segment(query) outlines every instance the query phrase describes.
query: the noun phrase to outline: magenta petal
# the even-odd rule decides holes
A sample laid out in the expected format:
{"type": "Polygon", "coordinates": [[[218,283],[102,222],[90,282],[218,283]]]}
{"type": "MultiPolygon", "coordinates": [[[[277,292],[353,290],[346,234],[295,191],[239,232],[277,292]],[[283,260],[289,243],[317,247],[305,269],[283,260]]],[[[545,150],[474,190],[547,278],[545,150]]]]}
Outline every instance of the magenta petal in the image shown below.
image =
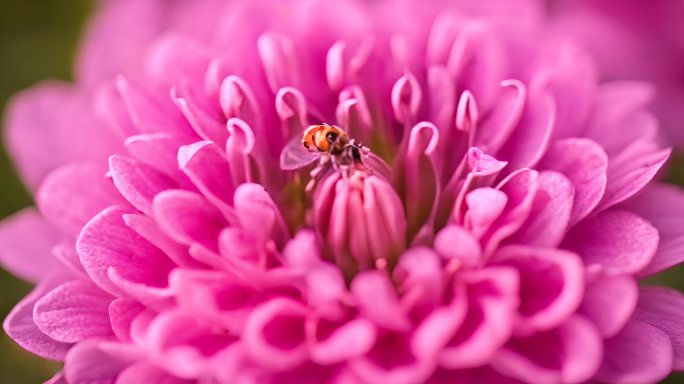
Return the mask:
{"type": "MultiPolygon", "coordinates": [[[[522,339],[512,339],[494,358],[492,362],[493,368],[507,376],[526,382],[543,383],[581,383],[593,377],[601,363],[603,352],[603,341],[594,327],[585,318],[575,316],[570,318],[557,329],[541,333],[522,339]]],[[[605,356],[610,356],[608,349],[605,356]]],[[[637,343],[628,345],[641,345],[637,343]]]]}
{"type": "Polygon", "coordinates": [[[583,303],[577,311],[591,320],[603,337],[608,338],[613,336],[621,330],[633,314],[639,297],[639,290],[636,281],[633,277],[625,275],[611,276],[604,276],[600,275],[596,278],[588,282],[586,288],[583,303]]]}
{"type": "Polygon", "coordinates": [[[404,309],[408,309],[416,316],[421,317],[442,303],[445,286],[447,282],[447,277],[442,265],[442,259],[433,249],[423,246],[410,248],[400,256],[399,261],[392,274],[393,279],[403,292],[402,303],[404,309]]]}
{"type": "Polygon", "coordinates": [[[114,184],[121,194],[136,208],[147,215],[151,214],[151,206],[154,196],[164,190],[176,187],[176,184],[166,176],[146,165],[126,157],[114,155],[109,158],[110,173],[112,177],[114,184]]]}
{"type": "Polygon", "coordinates": [[[474,236],[479,237],[483,236],[491,227],[503,212],[508,201],[508,198],[505,193],[493,188],[479,188],[470,192],[466,197],[468,208],[464,221],[464,224],[474,236]]]}
{"type": "Polygon", "coordinates": [[[273,238],[278,245],[283,244],[289,236],[287,229],[277,207],[262,185],[251,183],[246,183],[241,185],[235,190],[234,201],[235,209],[240,221],[242,228],[255,236],[263,243],[266,239],[273,238]]]}
{"type": "Polygon", "coordinates": [[[37,282],[54,272],[54,268],[61,268],[51,256],[51,249],[62,239],[57,229],[50,224],[33,208],[27,208],[0,222],[0,243],[3,247],[0,251],[0,261],[3,267],[22,278],[32,282],[37,282]],[[39,264],[42,268],[36,268],[39,264]]]}
{"type": "Polygon", "coordinates": [[[181,378],[194,379],[207,375],[210,368],[212,359],[220,352],[234,343],[236,337],[226,332],[215,332],[211,325],[203,322],[195,315],[181,310],[167,310],[155,317],[144,332],[144,343],[152,351],[151,355],[155,358],[155,363],[168,372],[181,378]]]}
{"type": "Polygon", "coordinates": [[[62,279],[51,279],[42,282],[27,296],[15,306],[5,319],[3,323],[3,328],[7,335],[24,349],[41,357],[54,360],[63,361],[65,356],[71,345],[66,343],[59,342],[51,338],[39,330],[34,321],[33,316],[34,307],[37,301],[48,291],[60,283],[62,279]]]}
{"type": "Polygon", "coordinates": [[[106,179],[104,170],[93,164],[75,164],[61,167],[48,175],[36,194],[37,205],[46,219],[68,234],[76,237],[88,220],[103,209],[109,206],[124,203],[111,181],[106,179]]]}
{"type": "Polygon", "coordinates": [[[357,381],[370,384],[408,384],[424,382],[432,373],[435,368],[435,362],[431,359],[423,359],[410,353],[408,345],[411,339],[411,334],[390,332],[380,335],[373,348],[367,355],[350,360],[349,365],[350,369],[358,377],[357,381]]]}
{"type": "Polygon", "coordinates": [[[410,323],[400,306],[398,297],[394,288],[386,273],[382,271],[366,271],[357,274],[352,282],[351,291],[354,295],[358,303],[360,313],[366,318],[372,321],[379,326],[387,329],[398,330],[406,330],[410,327],[410,323]]]}
{"type": "Polygon", "coordinates": [[[79,281],[70,281],[59,286],[50,291],[36,302],[33,315],[36,325],[43,333],[60,342],[73,343],[87,338],[112,335],[108,309],[112,297],[89,282],[79,281]]]}
{"type": "Polygon", "coordinates": [[[672,345],[667,334],[655,327],[639,320],[631,320],[620,333],[605,342],[605,351],[604,360],[595,378],[601,382],[621,383],[655,383],[665,378],[673,370],[673,356],[672,345]]]}
{"type": "Polygon", "coordinates": [[[115,384],[133,384],[144,383],[167,384],[191,384],[196,381],[186,380],[173,376],[166,372],[161,368],[154,365],[148,362],[139,362],[125,368],[117,377],[115,384]]]}
{"type": "Polygon", "coordinates": [[[557,141],[550,146],[540,164],[540,168],[561,172],[571,181],[575,192],[570,221],[571,225],[588,215],[599,203],[606,189],[607,179],[608,156],[602,147],[593,141],[586,139],[571,138],[557,141]]]}
{"type": "Polygon", "coordinates": [[[569,180],[559,172],[543,171],[539,176],[539,186],[533,201],[530,215],[514,235],[507,239],[509,243],[551,247],[557,247],[564,237],[568,227],[572,209],[574,192],[573,187],[569,180]]]}
{"type": "Polygon", "coordinates": [[[131,325],[133,321],[146,307],[134,300],[119,298],[111,302],[108,309],[112,330],[118,339],[123,342],[131,342],[130,331],[131,325]]]}
{"type": "Polygon", "coordinates": [[[616,156],[611,157],[607,173],[608,180],[606,190],[603,198],[596,209],[606,209],[629,198],[638,192],[647,185],[665,163],[670,156],[671,149],[658,150],[654,148],[650,148],[648,144],[635,142],[616,156]]]}
{"type": "Polygon", "coordinates": [[[520,276],[520,320],[516,330],[520,334],[528,334],[536,330],[548,330],[560,325],[575,312],[581,302],[584,288],[584,268],[580,258],[576,254],[561,250],[519,246],[508,246],[499,250],[495,255],[495,259],[499,262],[516,268],[520,276]]]}
{"type": "Polygon", "coordinates": [[[481,262],[481,256],[482,252],[479,243],[470,232],[459,226],[455,225],[449,225],[440,231],[435,238],[434,247],[437,252],[443,257],[448,260],[456,259],[463,265],[467,267],[473,267],[481,262]]]}
{"type": "Polygon", "coordinates": [[[168,234],[173,240],[185,245],[197,243],[211,250],[218,250],[217,238],[219,233],[227,224],[218,210],[199,194],[183,190],[167,190],[157,195],[153,202],[153,209],[154,217],[162,230],[168,234]]]}
{"type": "Polygon", "coordinates": [[[316,335],[310,335],[313,339],[308,340],[312,360],[318,364],[327,365],[347,361],[352,358],[366,354],[373,347],[376,336],[376,329],[372,323],[364,319],[357,318],[339,326],[333,325],[335,328],[327,337],[321,340],[316,337],[316,335]]]}
{"type": "Polygon", "coordinates": [[[445,346],[438,356],[438,360],[441,366],[451,369],[464,369],[486,365],[511,335],[518,302],[517,292],[520,284],[518,274],[511,268],[491,267],[478,271],[470,271],[463,274],[468,297],[468,310],[462,322],[451,339],[445,346]]]}
{"type": "Polygon", "coordinates": [[[305,340],[305,308],[300,304],[287,298],[276,298],[268,301],[253,310],[245,326],[242,336],[242,340],[247,350],[254,359],[265,366],[278,370],[284,370],[294,368],[306,360],[308,356],[305,340]]]}
{"type": "Polygon", "coordinates": [[[642,287],[639,293],[639,300],[634,318],[638,320],[649,324],[657,328],[669,336],[674,352],[674,370],[680,370],[684,369],[684,333],[682,329],[684,322],[684,296],[680,292],[670,289],[662,287],[642,287]]]}
{"type": "Polygon", "coordinates": [[[92,219],[83,229],[77,243],[76,247],[80,260],[94,283],[110,293],[121,294],[121,289],[114,284],[108,274],[109,268],[115,268],[125,279],[158,287],[167,286],[167,276],[173,265],[171,261],[158,249],[152,245],[125,224],[123,217],[129,210],[118,207],[112,207],[103,211],[92,219]]]}
{"type": "Polygon", "coordinates": [[[157,133],[153,134],[141,134],[128,137],[124,143],[129,153],[137,160],[144,163],[165,174],[170,176],[184,186],[190,184],[188,179],[180,170],[178,165],[177,154],[179,149],[185,142],[190,140],[183,137],[168,133],[157,133]]]}
{"type": "Polygon", "coordinates": [[[651,275],[667,268],[678,264],[684,260],[684,234],[681,222],[684,215],[684,194],[680,188],[661,184],[657,184],[648,188],[626,203],[626,208],[649,221],[657,229],[660,240],[655,256],[646,268],[640,272],[640,275],[651,275]]]}
{"type": "Polygon", "coordinates": [[[86,93],[80,93],[77,87],[63,83],[54,82],[41,84],[19,94],[8,105],[5,123],[5,143],[16,164],[22,178],[30,190],[35,190],[49,173],[63,165],[75,162],[102,161],[108,154],[115,153],[120,150],[119,141],[97,121],[93,115],[90,96],[86,93]]]}
{"type": "Polygon", "coordinates": [[[521,169],[511,174],[498,185],[497,189],[506,195],[507,199],[506,204],[501,213],[483,236],[481,240],[485,255],[490,255],[504,239],[516,232],[529,216],[539,183],[538,177],[539,173],[536,171],[528,169],[521,169]]]}
{"type": "Polygon", "coordinates": [[[64,374],[68,383],[75,384],[95,383],[108,384],[114,384],[117,376],[125,367],[126,363],[117,359],[100,349],[100,341],[96,339],[90,339],[77,344],[69,350],[65,361],[64,374]]]}
{"type": "Polygon", "coordinates": [[[192,181],[207,199],[221,209],[228,210],[227,206],[231,204],[234,191],[234,185],[230,182],[231,171],[227,160],[218,146],[209,141],[201,141],[179,148],[178,153],[178,163],[180,168],[192,181]]]}
{"type": "Polygon", "coordinates": [[[573,251],[579,254],[587,265],[598,265],[610,273],[635,273],[644,269],[652,260],[658,246],[659,238],[657,229],[645,220],[635,214],[624,211],[611,210],[602,213],[587,220],[581,222],[570,230],[563,242],[562,247],[573,251]]]}

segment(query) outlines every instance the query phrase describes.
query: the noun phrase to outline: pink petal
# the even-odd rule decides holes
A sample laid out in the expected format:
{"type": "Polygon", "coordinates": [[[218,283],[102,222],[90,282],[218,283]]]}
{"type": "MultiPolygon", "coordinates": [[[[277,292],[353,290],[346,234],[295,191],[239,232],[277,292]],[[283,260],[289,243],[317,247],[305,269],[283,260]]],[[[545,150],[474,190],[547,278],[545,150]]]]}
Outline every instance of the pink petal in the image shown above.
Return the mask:
{"type": "MultiPolygon", "coordinates": [[[[330,333],[321,339],[317,334],[307,335],[308,339],[311,358],[316,364],[328,365],[346,361],[353,358],[366,354],[374,345],[376,337],[376,329],[371,322],[358,318],[341,325],[333,324],[329,326],[334,329],[327,331],[330,333]],[[349,342],[353,340],[353,344],[349,342]]],[[[321,322],[319,322],[316,327],[321,329],[321,322]]]]}
{"type": "Polygon", "coordinates": [[[430,359],[420,359],[409,352],[410,334],[392,332],[379,336],[373,348],[367,355],[350,360],[348,364],[351,370],[358,378],[360,382],[372,384],[407,384],[424,382],[432,373],[435,368],[434,361],[430,359]]]}
{"type": "Polygon", "coordinates": [[[667,334],[655,327],[639,320],[632,320],[624,327],[620,333],[605,342],[605,351],[604,360],[596,376],[597,380],[614,383],[654,383],[663,379],[673,370],[673,355],[671,342],[667,334]]]}
{"type": "Polygon", "coordinates": [[[115,384],[131,384],[144,383],[167,384],[191,384],[196,381],[186,380],[173,376],[162,369],[148,362],[138,362],[127,367],[118,375],[115,384]]]}
{"type": "Polygon", "coordinates": [[[201,268],[206,265],[200,263],[189,255],[188,248],[174,241],[162,231],[162,230],[152,217],[142,214],[125,214],[123,218],[125,223],[139,235],[159,249],[165,254],[176,264],[183,267],[194,267],[201,268]]]}
{"type": "Polygon", "coordinates": [[[519,334],[529,334],[536,330],[548,330],[558,326],[576,311],[581,302],[584,288],[584,268],[580,258],[576,254],[562,250],[517,246],[508,246],[501,249],[496,253],[495,260],[500,263],[515,267],[520,275],[520,320],[516,330],[519,334]]]}
{"type": "Polygon", "coordinates": [[[157,248],[152,245],[125,224],[123,217],[130,210],[118,207],[112,207],[103,211],[92,219],[83,229],[77,243],[76,248],[82,263],[92,280],[103,289],[116,295],[121,294],[121,289],[114,284],[108,274],[109,268],[115,268],[125,279],[158,287],[167,286],[167,276],[173,265],[171,261],[157,248]]]}
{"type": "MultiPolygon", "coordinates": [[[[541,333],[522,339],[513,339],[497,354],[492,362],[492,367],[504,375],[526,382],[545,383],[581,383],[593,377],[601,363],[603,352],[603,343],[599,334],[588,321],[578,316],[570,318],[557,329],[541,333]]],[[[610,352],[606,351],[606,356],[610,356],[610,352]]]]}
{"type": "Polygon", "coordinates": [[[611,157],[607,173],[608,180],[606,190],[603,198],[596,209],[603,210],[623,201],[637,193],[649,183],[664,164],[670,156],[671,149],[658,150],[657,148],[651,148],[645,143],[635,142],[620,153],[619,155],[611,157]]]}
{"type": "Polygon", "coordinates": [[[241,185],[235,190],[234,201],[235,209],[243,229],[256,236],[259,240],[263,242],[270,238],[276,241],[276,244],[282,245],[289,236],[288,231],[277,207],[262,185],[251,183],[246,183],[241,185]]]}
{"type": "Polygon", "coordinates": [[[505,241],[509,243],[551,247],[557,247],[564,237],[568,227],[572,209],[574,192],[573,187],[569,180],[559,172],[543,171],[539,176],[539,185],[534,199],[529,217],[518,230],[515,234],[505,241]]]}
{"type": "Polygon", "coordinates": [[[152,1],[144,3],[125,1],[121,2],[107,3],[102,4],[89,26],[76,66],[79,80],[89,85],[94,85],[123,71],[138,67],[141,63],[144,52],[151,41],[160,33],[165,25],[165,17],[168,13],[162,1],[152,1]],[[129,25],[125,20],[135,23],[129,25]]]}
{"type": "Polygon", "coordinates": [[[167,310],[155,317],[152,321],[144,334],[145,338],[143,342],[152,350],[151,355],[156,358],[154,362],[167,372],[178,377],[188,379],[195,379],[208,375],[211,365],[211,360],[219,353],[233,344],[235,340],[235,336],[227,332],[217,332],[208,324],[202,322],[193,314],[178,310],[167,310]]]}
{"type": "Polygon", "coordinates": [[[438,254],[431,248],[419,246],[408,249],[400,256],[399,261],[392,274],[393,279],[403,293],[402,304],[405,310],[409,309],[411,314],[420,318],[443,302],[444,289],[447,283],[447,277],[443,270],[442,261],[438,254]]]}
{"type": "Polygon", "coordinates": [[[123,342],[131,342],[130,331],[131,325],[133,321],[145,308],[144,306],[136,301],[122,298],[118,298],[111,302],[108,309],[112,330],[118,339],[123,342]]]}
{"type": "Polygon", "coordinates": [[[529,216],[539,183],[538,176],[538,172],[528,169],[522,169],[511,174],[498,185],[497,189],[504,193],[507,198],[506,205],[501,213],[481,239],[485,255],[490,255],[500,243],[504,239],[516,232],[529,216]]]}
{"type": "Polygon", "coordinates": [[[359,310],[362,316],[372,321],[379,326],[387,329],[398,330],[406,330],[410,327],[410,323],[400,306],[396,291],[386,273],[381,271],[367,271],[357,274],[354,278],[351,285],[351,291],[355,296],[359,310]]]}
{"type": "Polygon", "coordinates": [[[659,238],[657,229],[645,220],[634,214],[624,211],[610,210],[579,223],[569,231],[561,247],[571,250],[579,254],[587,265],[599,265],[609,273],[624,273],[631,274],[641,271],[651,262],[657,249],[659,238]]]}
{"type": "Polygon", "coordinates": [[[92,284],[87,282],[77,280],[64,283],[50,291],[36,302],[34,309],[33,317],[37,327],[45,334],[58,341],[66,343],[73,343],[88,338],[102,336],[107,336],[112,334],[108,310],[109,305],[113,298],[109,295],[92,284]]]}
{"type": "Polygon", "coordinates": [[[38,282],[52,273],[54,269],[60,267],[51,256],[51,249],[59,242],[62,237],[57,230],[50,224],[33,208],[27,208],[1,221],[0,224],[0,243],[2,247],[0,254],[0,262],[4,268],[26,280],[33,282],[38,282]]]}
{"type": "Polygon", "coordinates": [[[201,244],[211,250],[219,250],[217,241],[219,232],[228,224],[216,208],[200,195],[193,192],[182,190],[167,190],[157,195],[153,202],[153,209],[154,217],[161,229],[174,240],[181,244],[188,245],[195,243],[201,244]]]}
{"type": "Polygon", "coordinates": [[[483,119],[475,134],[475,138],[474,145],[480,148],[487,153],[498,153],[501,148],[507,141],[519,122],[524,110],[527,96],[527,90],[524,84],[518,80],[505,80],[500,83],[502,89],[488,116],[483,119]]]}
{"type": "Polygon", "coordinates": [[[456,259],[466,267],[473,267],[481,262],[481,250],[479,242],[472,236],[471,232],[457,225],[449,225],[440,231],[435,238],[434,247],[437,252],[443,257],[448,260],[456,259]]]}
{"type": "Polygon", "coordinates": [[[94,339],[90,339],[77,344],[70,349],[66,357],[64,369],[64,375],[68,383],[73,384],[85,384],[89,383],[108,384],[114,384],[117,376],[126,366],[126,363],[113,357],[99,348],[101,341],[94,339]]]}
{"type": "Polygon", "coordinates": [[[52,360],[63,361],[65,356],[71,345],[66,343],[59,342],[51,338],[39,330],[33,319],[33,313],[34,307],[37,301],[46,294],[49,290],[58,285],[64,280],[60,278],[52,278],[43,281],[27,296],[18,303],[7,316],[3,323],[3,328],[7,335],[19,345],[28,351],[41,357],[52,360]]]}
{"type": "Polygon", "coordinates": [[[508,198],[505,193],[493,188],[478,188],[469,193],[466,198],[468,209],[464,220],[464,224],[469,231],[476,237],[480,237],[484,235],[503,212],[508,201],[508,198]]]}
{"type": "Polygon", "coordinates": [[[291,369],[306,361],[308,353],[305,342],[304,318],[305,314],[305,309],[301,304],[285,298],[276,298],[268,301],[253,310],[242,334],[242,340],[249,354],[261,364],[272,369],[281,370],[291,369]]]}
{"type": "Polygon", "coordinates": [[[210,202],[220,208],[228,210],[227,206],[231,204],[234,191],[234,186],[230,181],[230,177],[231,173],[229,165],[220,148],[211,142],[207,141],[201,141],[189,145],[183,146],[178,150],[178,163],[180,168],[190,179],[194,184],[210,202]]]}
{"type": "Polygon", "coordinates": [[[104,170],[93,164],[74,164],[61,167],[50,174],[42,184],[36,195],[37,205],[45,218],[66,233],[74,237],[78,235],[84,225],[96,214],[108,206],[125,203],[114,187],[110,180],[106,179],[104,170]]]}
{"type": "Polygon", "coordinates": [[[575,192],[570,221],[571,226],[586,216],[597,206],[605,191],[607,182],[608,157],[603,148],[593,141],[586,139],[571,138],[554,142],[546,153],[539,166],[542,169],[548,169],[563,173],[572,183],[575,192]]]}
{"type": "Polygon", "coordinates": [[[641,287],[639,294],[639,300],[634,317],[635,319],[649,324],[657,328],[669,336],[674,352],[674,370],[680,370],[684,369],[684,333],[682,328],[684,312],[684,297],[680,292],[663,287],[641,287]]]}
{"type": "Polygon", "coordinates": [[[492,357],[511,336],[518,300],[516,292],[519,288],[519,278],[513,269],[497,267],[491,267],[484,270],[464,273],[463,278],[467,285],[468,299],[469,304],[467,314],[454,334],[438,355],[439,365],[451,369],[464,369],[482,366],[488,363],[492,357]]]}
{"type": "Polygon", "coordinates": [[[512,169],[515,169],[534,166],[543,156],[549,144],[557,118],[557,108],[556,101],[547,93],[536,93],[528,92],[525,108],[516,128],[496,154],[497,159],[508,161],[512,169]]]}
{"type": "Polygon", "coordinates": [[[152,201],[157,194],[164,190],[176,187],[176,183],[152,168],[127,157],[115,155],[109,158],[109,164],[110,172],[114,184],[123,197],[131,203],[135,208],[148,215],[151,215],[151,207],[152,201]]]}
{"type": "Polygon", "coordinates": [[[132,157],[169,176],[185,187],[189,187],[191,184],[187,177],[181,171],[178,164],[177,155],[180,147],[187,142],[192,140],[180,136],[168,133],[157,133],[153,134],[143,134],[131,136],[126,139],[125,144],[126,148],[132,157]]]}
{"type": "Polygon", "coordinates": [[[102,161],[107,155],[120,151],[119,140],[93,117],[90,95],[69,84],[53,82],[38,85],[15,96],[7,108],[5,139],[5,143],[17,166],[19,173],[29,189],[35,190],[49,173],[63,165],[75,162],[102,161]]]}
{"type": "Polygon", "coordinates": [[[640,272],[640,275],[650,275],[680,263],[684,258],[684,236],[683,227],[680,223],[684,214],[684,193],[678,187],[661,184],[657,184],[648,188],[627,202],[625,208],[648,220],[657,230],[660,240],[656,254],[646,268],[640,272]]]}
{"type": "Polygon", "coordinates": [[[612,276],[606,276],[600,275],[588,282],[582,304],[579,309],[578,312],[587,317],[596,327],[603,337],[608,338],[613,336],[619,332],[625,325],[632,315],[635,309],[639,295],[637,283],[633,277],[624,275],[612,276]]]}

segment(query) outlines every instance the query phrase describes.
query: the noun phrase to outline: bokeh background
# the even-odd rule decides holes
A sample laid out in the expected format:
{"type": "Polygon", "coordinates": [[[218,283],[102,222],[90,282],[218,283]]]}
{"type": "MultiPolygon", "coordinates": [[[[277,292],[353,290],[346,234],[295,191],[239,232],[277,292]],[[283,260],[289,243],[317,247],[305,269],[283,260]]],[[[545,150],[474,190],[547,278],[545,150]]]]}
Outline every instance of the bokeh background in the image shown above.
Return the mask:
{"type": "MultiPolygon", "coordinates": [[[[14,1],[0,1],[0,105],[4,116],[6,104],[12,94],[45,79],[57,79],[70,80],[72,76],[72,60],[78,48],[79,37],[90,12],[94,9],[93,0],[28,0],[14,1]]],[[[0,383],[17,384],[41,383],[51,377],[59,368],[59,364],[45,361],[30,354],[13,343],[4,333],[0,331],[0,383]]],[[[0,220],[25,207],[33,204],[31,198],[17,177],[0,138],[0,220]]],[[[0,318],[4,319],[14,304],[30,291],[31,286],[0,269],[0,318]]],[[[684,291],[684,267],[680,266],[648,280],[645,284],[665,284],[684,291]]],[[[684,156],[675,156],[663,176],[673,182],[684,186],[684,156]]],[[[671,375],[664,383],[684,383],[684,373],[671,375]]]]}

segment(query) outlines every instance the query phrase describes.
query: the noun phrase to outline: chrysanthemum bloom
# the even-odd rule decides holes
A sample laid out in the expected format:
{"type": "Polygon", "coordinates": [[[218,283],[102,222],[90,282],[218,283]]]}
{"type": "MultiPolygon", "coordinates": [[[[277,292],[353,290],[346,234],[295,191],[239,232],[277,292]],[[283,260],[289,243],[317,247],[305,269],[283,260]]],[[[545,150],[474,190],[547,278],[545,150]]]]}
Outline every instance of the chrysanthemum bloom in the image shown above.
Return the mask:
{"type": "Polygon", "coordinates": [[[51,383],[399,383],[490,382],[579,383],[589,381],[635,383],[656,382],[684,365],[684,296],[667,288],[639,287],[637,281],[680,262],[684,256],[684,195],[676,188],[651,181],[670,154],[657,143],[657,122],[643,107],[652,94],[649,85],[631,82],[603,83],[586,51],[568,39],[547,34],[539,5],[525,2],[345,2],[108,1],[92,24],[78,66],[76,84],[43,84],[15,98],[6,123],[7,144],[27,185],[35,191],[37,205],[6,220],[0,230],[4,266],[38,285],[5,319],[5,330],[19,345],[44,358],[64,361],[64,369],[51,383]],[[278,164],[282,148],[310,124],[335,123],[366,146],[362,163],[340,169],[324,165],[286,172],[278,164]]]}

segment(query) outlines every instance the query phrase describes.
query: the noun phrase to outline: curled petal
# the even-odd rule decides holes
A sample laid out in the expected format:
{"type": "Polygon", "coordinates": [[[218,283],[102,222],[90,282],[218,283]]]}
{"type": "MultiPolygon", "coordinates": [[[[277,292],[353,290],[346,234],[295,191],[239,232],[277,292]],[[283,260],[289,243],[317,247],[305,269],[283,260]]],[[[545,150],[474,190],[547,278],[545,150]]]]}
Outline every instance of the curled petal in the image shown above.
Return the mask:
{"type": "Polygon", "coordinates": [[[242,339],[249,354],[263,365],[275,370],[286,370],[296,367],[307,359],[308,355],[305,339],[305,308],[300,304],[289,299],[277,298],[268,301],[253,310],[246,324],[242,335],[242,339]]]}
{"type": "MultiPolygon", "coordinates": [[[[587,320],[578,316],[573,316],[556,329],[540,333],[521,339],[513,339],[496,355],[492,361],[493,368],[505,375],[522,381],[540,383],[581,383],[593,377],[601,363],[603,355],[603,342],[599,334],[587,320]]],[[[612,356],[606,350],[606,357],[612,356]]]]}

